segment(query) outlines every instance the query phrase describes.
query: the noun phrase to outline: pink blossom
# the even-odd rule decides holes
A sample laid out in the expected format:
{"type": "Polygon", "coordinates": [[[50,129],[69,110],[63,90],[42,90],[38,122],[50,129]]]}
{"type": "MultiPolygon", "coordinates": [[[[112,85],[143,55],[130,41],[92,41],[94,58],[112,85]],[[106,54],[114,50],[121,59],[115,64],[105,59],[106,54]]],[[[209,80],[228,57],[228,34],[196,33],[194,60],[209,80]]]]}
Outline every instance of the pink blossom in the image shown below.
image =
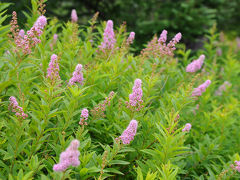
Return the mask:
{"type": "Polygon", "coordinates": [[[189,132],[192,126],[190,123],[187,123],[183,129],[182,128],[182,132],[186,132],[185,131],[189,132]]]}
{"type": "Polygon", "coordinates": [[[25,32],[22,28],[19,32],[19,36],[23,38],[25,34],[25,32]]]}
{"type": "Polygon", "coordinates": [[[132,44],[135,37],[135,32],[131,32],[127,40],[127,44],[132,44]]]}
{"type": "Polygon", "coordinates": [[[193,73],[200,69],[201,69],[202,66],[205,58],[205,55],[201,55],[197,60],[195,60],[189,64],[186,68],[186,72],[190,72],[193,73]]]}
{"type": "Polygon", "coordinates": [[[73,166],[76,167],[80,165],[80,162],[78,158],[80,154],[80,152],[78,150],[79,144],[80,144],[78,140],[77,141],[76,139],[72,141],[70,145],[65,151],[60,154],[60,158],[59,163],[54,165],[53,168],[53,170],[58,172],[59,171],[65,171],[69,166],[73,166]]]}
{"type": "Polygon", "coordinates": [[[73,75],[71,79],[69,81],[70,86],[71,85],[75,85],[76,82],[80,83],[82,86],[84,78],[83,79],[82,66],[83,65],[79,64],[76,66],[74,73],[73,71],[73,75]]]}
{"type": "Polygon", "coordinates": [[[192,96],[201,96],[203,92],[205,92],[207,87],[212,83],[210,82],[212,81],[208,80],[206,81],[202,84],[196,88],[195,87],[193,93],[192,91],[192,96]]]}
{"type": "Polygon", "coordinates": [[[19,106],[17,101],[15,97],[13,96],[12,96],[8,99],[10,100],[9,109],[10,110],[13,112],[15,112],[15,115],[19,118],[20,118],[24,119],[28,117],[28,115],[24,113],[23,108],[19,106]]]}
{"type": "Polygon", "coordinates": [[[125,102],[127,103],[127,107],[131,109],[132,108],[133,108],[137,111],[139,111],[142,107],[143,100],[142,99],[143,94],[142,89],[141,87],[142,83],[141,79],[136,79],[134,83],[134,85],[132,89],[132,93],[129,96],[129,102],[125,102]]]}
{"type": "Polygon", "coordinates": [[[167,39],[167,31],[165,30],[163,30],[161,34],[159,39],[158,40],[159,43],[165,43],[167,39]]]}
{"type": "Polygon", "coordinates": [[[136,134],[137,129],[138,125],[138,122],[135,120],[131,120],[127,128],[126,129],[119,138],[122,140],[123,144],[130,144],[130,143],[134,138],[134,137],[136,134]]]}
{"type": "Polygon", "coordinates": [[[77,23],[78,19],[77,13],[75,9],[73,9],[71,13],[71,19],[73,23],[77,23]]]}
{"type": "Polygon", "coordinates": [[[88,125],[86,124],[88,123],[83,121],[87,121],[89,114],[88,110],[85,108],[81,111],[81,118],[79,124],[82,125],[88,125]]]}
{"type": "Polygon", "coordinates": [[[54,53],[51,57],[51,62],[50,60],[49,66],[47,70],[47,78],[50,78],[52,80],[60,80],[59,71],[58,56],[55,54],[54,53]]]}
{"type": "Polygon", "coordinates": [[[182,36],[181,33],[176,34],[174,38],[166,45],[167,37],[167,31],[165,30],[163,30],[158,40],[157,37],[155,37],[150,41],[145,49],[143,49],[141,53],[146,56],[147,55],[149,55],[155,57],[161,57],[166,55],[169,56],[173,56],[173,52],[176,48],[175,46],[180,40],[182,36]]]}
{"type": "Polygon", "coordinates": [[[103,52],[106,49],[113,49],[116,42],[115,36],[113,28],[113,22],[112,20],[108,20],[106,26],[106,27],[103,34],[104,38],[103,36],[103,41],[99,47],[103,52]]]}

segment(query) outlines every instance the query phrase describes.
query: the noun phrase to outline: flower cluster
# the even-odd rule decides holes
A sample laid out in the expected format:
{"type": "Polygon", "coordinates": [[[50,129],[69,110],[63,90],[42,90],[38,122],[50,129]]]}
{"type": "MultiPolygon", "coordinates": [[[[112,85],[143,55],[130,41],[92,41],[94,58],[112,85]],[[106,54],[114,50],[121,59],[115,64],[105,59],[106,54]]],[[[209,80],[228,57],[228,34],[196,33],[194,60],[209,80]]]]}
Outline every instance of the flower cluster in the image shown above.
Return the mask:
{"type": "Polygon", "coordinates": [[[131,32],[127,40],[127,44],[132,44],[134,39],[135,39],[135,32],[131,32]]]}
{"type": "Polygon", "coordinates": [[[87,109],[85,107],[81,112],[81,116],[79,124],[82,125],[87,125],[87,122],[86,122],[88,118],[89,114],[87,109]],[[85,121],[85,122],[84,123],[84,121],[85,121]]]}
{"type": "Polygon", "coordinates": [[[35,45],[41,42],[41,41],[38,37],[43,33],[42,29],[43,30],[47,23],[47,21],[46,17],[42,15],[43,16],[38,17],[38,18],[31,29],[25,34],[24,30],[21,30],[19,31],[17,23],[17,15],[15,11],[14,11],[12,15],[11,28],[11,32],[12,32],[15,43],[18,49],[21,49],[24,54],[30,54],[31,52],[31,48],[35,46],[37,46],[35,45]]]}
{"type": "Polygon", "coordinates": [[[226,90],[226,88],[231,86],[231,83],[227,81],[226,81],[220,86],[219,87],[215,92],[216,97],[217,96],[221,96],[224,90],[225,92],[226,90]]]}
{"type": "Polygon", "coordinates": [[[73,76],[72,77],[69,81],[70,86],[71,85],[75,85],[76,82],[80,83],[82,86],[83,82],[84,78],[83,79],[82,69],[82,65],[80,64],[79,63],[76,67],[74,73],[73,71],[73,76]]]}
{"type": "Polygon", "coordinates": [[[78,19],[77,13],[75,9],[73,9],[71,13],[71,19],[73,23],[77,23],[78,19]]]}
{"type": "Polygon", "coordinates": [[[49,66],[47,70],[47,78],[51,79],[53,81],[60,80],[59,71],[58,56],[55,54],[54,53],[51,57],[51,62],[50,60],[49,66]]]}
{"type": "Polygon", "coordinates": [[[112,91],[111,91],[108,97],[106,97],[103,103],[99,103],[96,107],[93,107],[95,108],[91,110],[92,115],[95,117],[105,117],[104,111],[106,110],[106,106],[109,106],[112,98],[113,98],[113,97],[115,93],[112,91]]]}
{"type": "Polygon", "coordinates": [[[113,49],[116,42],[113,26],[113,22],[112,20],[108,20],[106,26],[106,27],[103,34],[104,38],[103,36],[103,41],[99,47],[101,51],[102,49],[103,53],[105,49],[113,49]]]}
{"type": "Polygon", "coordinates": [[[129,102],[126,102],[127,106],[129,109],[138,111],[142,109],[143,107],[142,103],[143,103],[142,97],[143,95],[142,89],[141,87],[142,83],[141,79],[136,79],[134,83],[134,85],[132,89],[132,93],[129,96],[129,102]]]}
{"type": "Polygon", "coordinates": [[[138,122],[135,120],[131,120],[128,126],[124,131],[120,137],[116,139],[121,139],[124,145],[125,144],[130,144],[130,143],[134,138],[134,137],[136,134],[137,129],[138,125],[138,122]]]}
{"type": "Polygon", "coordinates": [[[78,140],[77,141],[76,139],[72,141],[70,145],[65,151],[60,154],[60,159],[59,163],[54,165],[53,168],[54,171],[65,171],[69,166],[73,166],[76,167],[80,165],[80,162],[78,158],[80,154],[80,152],[78,150],[79,144],[80,144],[78,140]]]}
{"type": "Polygon", "coordinates": [[[208,80],[206,81],[202,84],[196,88],[195,87],[193,93],[192,91],[192,96],[201,96],[203,92],[205,92],[207,87],[212,83],[210,82],[212,81],[208,80]]]}
{"type": "Polygon", "coordinates": [[[182,132],[186,132],[184,131],[189,132],[192,126],[190,123],[187,123],[183,129],[182,128],[182,132]]]}
{"type": "Polygon", "coordinates": [[[201,55],[197,60],[195,60],[189,64],[186,68],[186,72],[190,72],[193,73],[201,69],[202,66],[205,58],[205,55],[201,55]]]}
{"type": "Polygon", "coordinates": [[[15,112],[15,115],[19,118],[20,118],[24,119],[28,117],[28,115],[24,113],[23,108],[19,106],[17,101],[15,97],[12,96],[8,99],[10,100],[9,109],[10,110],[13,112],[15,112]]]}
{"type": "Polygon", "coordinates": [[[146,48],[142,50],[141,54],[144,56],[148,56],[150,55],[154,57],[161,57],[166,55],[169,56],[173,56],[173,52],[176,48],[175,46],[180,40],[182,36],[181,33],[177,33],[173,39],[167,44],[166,45],[167,37],[167,31],[165,30],[163,30],[158,40],[156,36],[154,36],[154,37],[148,44],[146,48]]]}

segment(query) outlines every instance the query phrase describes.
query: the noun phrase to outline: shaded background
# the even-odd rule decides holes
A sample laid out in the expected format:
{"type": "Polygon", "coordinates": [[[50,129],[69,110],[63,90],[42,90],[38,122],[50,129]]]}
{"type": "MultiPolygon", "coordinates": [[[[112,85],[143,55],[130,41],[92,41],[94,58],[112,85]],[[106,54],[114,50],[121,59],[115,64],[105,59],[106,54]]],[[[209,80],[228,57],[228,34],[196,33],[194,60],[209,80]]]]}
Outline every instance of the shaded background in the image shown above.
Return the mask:
{"type": "MultiPolygon", "coordinates": [[[[173,35],[180,31],[183,35],[183,41],[187,46],[189,48],[195,49],[201,47],[201,41],[204,35],[213,24],[216,23],[219,31],[223,31],[229,34],[233,37],[240,34],[240,0],[48,0],[46,3],[46,16],[51,17],[56,17],[61,20],[65,21],[70,19],[71,10],[76,8],[79,19],[79,24],[87,24],[87,21],[92,17],[95,12],[100,11],[99,20],[105,20],[112,19],[118,27],[123,21],[127,21],[127,30],[136,32],[136,40],[134,45],[137,50],[140,50],[143,46],[143,44],[150,40],[155,33],[160,34],[163,29],[169,30],[169,37],[175,36],[173,35]]],[[[31,4],[31,0],[2,0],[5,2],[11,2],[15,4],[10,7],[9,14],[14,10],[17,11],[21,22],[24,22],[24,15],[20,11],[29,11],[31,4]]]]}

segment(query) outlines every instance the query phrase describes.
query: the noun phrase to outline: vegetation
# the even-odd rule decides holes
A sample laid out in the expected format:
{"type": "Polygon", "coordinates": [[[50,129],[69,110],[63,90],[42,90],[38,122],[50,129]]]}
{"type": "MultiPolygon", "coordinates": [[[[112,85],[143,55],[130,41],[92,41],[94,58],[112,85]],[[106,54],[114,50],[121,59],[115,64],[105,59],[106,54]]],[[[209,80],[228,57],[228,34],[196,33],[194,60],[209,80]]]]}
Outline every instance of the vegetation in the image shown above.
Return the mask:
{"type": "Polygon", "coordinates": [[[18,28],[17,15],[14,11],[10,25],[5,25],[7,17],[6,10],[10,4],[0,4],[0,135],[0,179],[7,179],[100,179],[129,179],[148,180],[159,179],[163,180],[186,179],[240,179],[240,139],[239,102],[240,48],[239,41],[229,41],[224,34],[218,34],[215,26],[208,30],[203,49],[198,50],[195,56],[191,56],[191,50],[186,50],[185,45],[179,43],[185,38],[185,34],[168,35],[171,40],[167,40],[167,30],[153,37],[139,55],[134,55],[132,45],[134,38],[134,33],[127,33],[125,23],[117,28],[112,21],[97,23],[97,12],[86,26],[78,26],[77,17],[73,12],[71,21],[62,23],[55,18],[46,18],[43,3],[32,0],[31,14],[24,13],[27,19],[27,24],[18,28]]]}

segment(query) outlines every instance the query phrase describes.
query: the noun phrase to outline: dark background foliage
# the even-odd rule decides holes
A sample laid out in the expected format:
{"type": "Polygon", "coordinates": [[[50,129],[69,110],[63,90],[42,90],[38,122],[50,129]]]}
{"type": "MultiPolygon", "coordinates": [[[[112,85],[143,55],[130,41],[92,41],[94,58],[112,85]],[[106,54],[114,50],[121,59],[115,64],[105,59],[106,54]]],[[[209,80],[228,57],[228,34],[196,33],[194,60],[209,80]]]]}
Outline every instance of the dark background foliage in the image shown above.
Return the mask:
{"type": "MultiPolygon", "coordinates": [[[[218,30],[228,32],[235,36],[240,33],[240,25],[238,22],[240,18],[240,0],[48,0],[46,4],[47,16],[55,16],[61,20],[69,20],[72,9],[76,9],[79,17],[79,24],[86,24],[93,14],[98,11],[100,12],[99,19],[104,20],[112,19],[116,25],[120,25],[123,21],[127,22],[128,31],[136,31],[136,38],[135,47],[139,50],[141,49],[143,44],[150,40],[155,33],[160,33],[164,29],[168,30],[170,38],[180,31],[183,35],[183,42],[193,49],[195,49],[201,46],[201,41],[203,36],[210,27],[217,22],[218,30]]],[[[11,7],[9,11],[15,11],[19,12],[23,10],[27,11],[31,4],[30,0],[3,0],[6,2],[10,2],[14,3],[11,7]]],[[[24,19],[23,14],[19,14],[20,19],[24,19]]]]}

